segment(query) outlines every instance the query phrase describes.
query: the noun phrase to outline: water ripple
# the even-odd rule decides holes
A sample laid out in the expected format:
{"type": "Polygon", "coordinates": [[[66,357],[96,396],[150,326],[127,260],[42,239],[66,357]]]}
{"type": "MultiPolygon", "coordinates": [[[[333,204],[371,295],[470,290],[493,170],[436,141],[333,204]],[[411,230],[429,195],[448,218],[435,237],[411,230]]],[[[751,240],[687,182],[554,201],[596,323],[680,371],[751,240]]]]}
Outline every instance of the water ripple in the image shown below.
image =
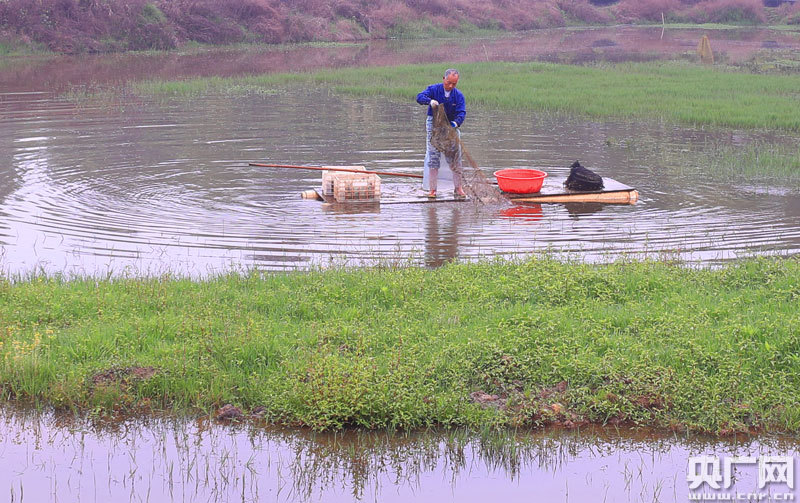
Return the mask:
{"type": "Polygon", "coordinates": [[[299,198],[300,191],[321,185],[319,172],[248,167],[249,160],[308,165],[364,165],[369,169],[421,174],[423,156],[423,109],[413,104],[391,104],[377,99],[363,100],[357,110],[345,99],[320,92],[315,94],[235,97],[215,94],[196,100],[163,103],[140,101],[111,109],[78,106],[46,94],[17,95],[0,101],[0,121],[14,125],[0,131],[0,155],[9,160],[0,171],[0,237],[4,269],[23,273],[40,267],[59,272],[135,271],[173,271],[196,275],[233,268],[295,269],[328,264],[354,265],[408,260],[434,267],[450,260],[544,252],[574,254],[588,260],[604,261],[627,255],[668,256],[707,263],[757,253],[797,253],[800,247],[800,195],[795,187],[716,182],[697,173],[690,176],[626,150],[610,147],[606,138],[632,138],[660,149],[682,149],[688,138],[707,139],[709,131],[620,123],[592,123],[472,110],[462,138],[487,174],[504,167],[541,167],[553,176],[565,176],[573,159],[640,190],[641,200],[636,206],[570,205],[533,205],[496,208],[470,204],[413,204],[421,193],[417,180],[383,177],[384,201],[401,204],[327,205],[299,198]],[[395,121],[375,121],[373,117],[394,117],[395,121]]]}

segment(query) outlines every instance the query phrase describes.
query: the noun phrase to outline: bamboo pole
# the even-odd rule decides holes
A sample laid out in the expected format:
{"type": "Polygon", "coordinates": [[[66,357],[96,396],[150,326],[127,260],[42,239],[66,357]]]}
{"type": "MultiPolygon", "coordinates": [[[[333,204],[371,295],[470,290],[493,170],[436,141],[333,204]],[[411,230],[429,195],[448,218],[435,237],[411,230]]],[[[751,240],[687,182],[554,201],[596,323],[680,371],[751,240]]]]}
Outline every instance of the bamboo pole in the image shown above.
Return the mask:
{"type": "Polygon", "coordinates": [[[599,193],[583,193],[533,196],[518,198],[511,198],[511,202],[524,202],[555,203],[588,202],[614,204],[635,204],[638,199],[638,191],[634,190],[622,191],[599,193]]]}
{"type": "Polygon", "coordinates": [[[362,169],[358,169],[354,167],[317,166],[282,165],[281,164],[249,163],[249,166],[260,167],[271,167],[276,168],[299,169],[325,171],[335,171],[382,175],[387,176],[391,176],[415,178],[423,178],[423,175],[394,172],[387,172],[367,171],[362,169]]]}

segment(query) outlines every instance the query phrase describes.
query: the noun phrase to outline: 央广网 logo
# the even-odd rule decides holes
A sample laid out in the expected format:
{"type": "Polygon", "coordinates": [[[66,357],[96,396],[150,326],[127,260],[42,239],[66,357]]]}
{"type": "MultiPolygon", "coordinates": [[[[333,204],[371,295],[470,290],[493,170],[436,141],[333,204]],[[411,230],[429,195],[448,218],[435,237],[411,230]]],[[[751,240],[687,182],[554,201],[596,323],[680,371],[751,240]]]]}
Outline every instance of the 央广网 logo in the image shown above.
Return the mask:
{"type": "Polygon", "coordinates": [[[689,501],[795,501],[794,486],[794,458],[790,456],[737,456],[721,458],[717,456],[690,456],[687,471],[687,480],[690,492],[689,501]],[[733,491],[735,467],[756,466],[758,491],[745,492],[733,491]],[[779,492],[786,489],[790,492],[779,492]]]}

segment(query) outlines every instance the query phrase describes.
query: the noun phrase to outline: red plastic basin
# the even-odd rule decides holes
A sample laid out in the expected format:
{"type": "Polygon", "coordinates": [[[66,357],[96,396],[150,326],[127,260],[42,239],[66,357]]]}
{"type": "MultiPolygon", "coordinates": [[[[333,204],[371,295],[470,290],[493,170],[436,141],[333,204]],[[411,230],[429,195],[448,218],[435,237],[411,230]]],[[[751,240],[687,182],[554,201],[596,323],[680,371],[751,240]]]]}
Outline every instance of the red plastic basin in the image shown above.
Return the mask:
{"type": "Polygon", "coordinates": [[[546,172],[534,169],[504,169],[493,172],[496,179],[501,190],[505,192],[525,194],[539,192],[543,184],[544,179],[548,176],[546,172]]]}

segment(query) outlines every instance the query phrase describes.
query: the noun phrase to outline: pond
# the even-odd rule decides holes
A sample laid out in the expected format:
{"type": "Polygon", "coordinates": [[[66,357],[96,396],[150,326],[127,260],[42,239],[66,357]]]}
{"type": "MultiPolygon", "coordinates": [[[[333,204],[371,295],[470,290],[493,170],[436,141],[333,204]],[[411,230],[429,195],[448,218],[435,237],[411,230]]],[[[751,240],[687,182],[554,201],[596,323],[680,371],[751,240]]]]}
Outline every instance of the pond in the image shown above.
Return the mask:
{"type": "Polygon", "coordinates": [[[6,470],[0,471],[0,484],[12,501],[287,501],[452,501],[463,502],[498,501],[622,501],[674,502],[714,492],[705,483],[690,491],[701,455],[725,466],[725,460],[735,461],[730,479],[720,483],[720,494],[768,494],[761,502],[796,493],[777,478],[760,488],[757,460],[770,456],[794,459],[800,447],[799,441],[777,437],[721,440],[638,430],[543,431],[481,436],[460,431],[400,434],[353,432],[336,434],[249,426],[219,425],[205,418],[190,420],[158,418],[107,423],[54,414],[7,410],[0,412],[0,449],[6,470]]]}
{"type": "MultiPolygon", "coordinates": [[[[754,254],[796,254],[800,248],[800,193],[798,187],[769,181],[716,177],[702,163],[712,149],[763,141],[791,145],[797,138],[759,132],[680,127],[651,122],[589,121],[543,114],[504,112],[471,106],[462,139],[487,176],[501,167],[538,167],[553,176],[565,176],[574,159],[605,176],[638,188],[641,200],[635,205],[532,205],[508,209],[471,204],[327,205],[300,199],[300,191],[320,186],[320,173],[249,167],[250,161],[311,165],[363,165],[369,169],[421,174],[424,154],[424,108],[412,103],[335,95],[322,88],[260,93],[217,93],[191,99],[150,99],[123,95],[106,101],[72,102],[62,94],[75,86],[100,88],[139,78],[256,72],[409,61],[441,61],[458,46],[463,59],[493,58],[582,60],[589,56],[614,59],[649,59],[691,53],[699,31],[623,28],[599,30],[563,30],[486,40],[396,43],[384,42],[350,46],[301,46],[270,50],[70,57],[14,64],[1,69],[0,134],[0,266],[11,275],[36,271],[82,275],[175,273],[199,276],[235,269],[295,270],[329,266],[410,263],[434,267],[451,260],[523,256],[535,251],[564,254],[588,261],[608,261],[623,256],[671,258],[708,264],[754,254]]],[[[732,60],[759,52],[800,48],[796,35],[760,30],[712,33],[720,57],[732,60]]],[[[415,179],[383,177],[384,194],[415,197],[421,193],[415,179]]]]}
{"type": "MultiPolygon", "coordinates": [[[[800,249],[800,186],[785,181],[719,176],[704,163],[721,144],[734,149],[759,141],[796,146],[797,137],[768,132],[682,127],[655,122],[599,121],[470,107],[463,140],[486,174],[500,168],[537,167],[563,177],[574,160],[640,191],[637,205],[534,205],[503,207],[461,203],[336,206],[300,199],[300,192],[320,185],[320,173],[251,167],[249,161],[313,165],[365,165],[368,169],[420,174],[424,155],[424,109],[414,103],[344,97],[320,88],[260,93],[215,93],[192,99],[160,99],[121,95],[109,101],[74,101],[70,89],[101,89],[140,79],[312,70],[320,67],[503,59],[575,62],[667,59],[691,56],[702,32],[695,30],[619,27],[610,29],[562,29],[492,39],[391,42],[236,50],[207,50],[184,54],[144,54],[66,57],[0,63],[0,268],[7,274],[153,275],[167,272],[197,276],[242,269],[298,270],[335,265],[412,264],[435,267],[454,259],[508,258],[543,252],[600,262],[631,256],[678,259],[706,265],[757,254],[797,254],[800,249]]],[[[611,429],[509,433],[497,438],[459,432],[322,434],[264,427],[220,425],[204,419],[155,418],[108,423],[0,408],[0,455],[7,469],[0,472],[0,487],[14,501],[74,500],[187,501],[407,501],[421,496],[436,501],[677,501],[689,498],[689,458],[704,455],[724,459],[798,455],[798,440],[770,437],[724,440],[611,429]]],[[[800,50],[798,34],[761,30],[718,30],[710,35],[718,59],[736,64],[761,53],[800,50]]],[[[420,185],[410,179],[383,177],[386,200],[417,197],[420,185]]],[[[754,465],[746,465],[738,475],[735,490],[759,492],[754,465]]]]}

